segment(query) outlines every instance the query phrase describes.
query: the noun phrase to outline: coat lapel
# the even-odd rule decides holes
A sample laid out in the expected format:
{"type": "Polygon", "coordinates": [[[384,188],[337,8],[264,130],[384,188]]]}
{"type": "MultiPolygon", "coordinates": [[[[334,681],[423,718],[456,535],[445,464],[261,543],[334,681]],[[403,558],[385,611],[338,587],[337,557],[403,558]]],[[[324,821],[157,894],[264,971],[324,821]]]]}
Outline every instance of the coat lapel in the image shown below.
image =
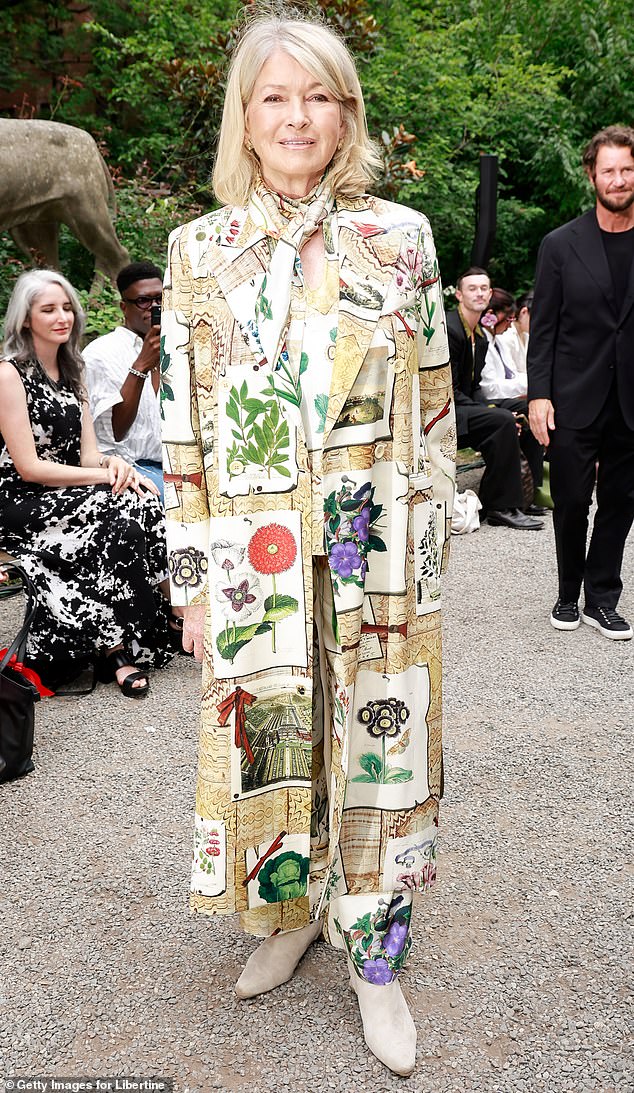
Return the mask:
{"type": "MultiPolygon", "coordinates": [[[[337,223],[339,258],[339,320],[332,379],[323,439],[324,445],[341,412],[366,356],[383,310],[385,301],[394,273],[394,265],[400,252],[402,238],[399,230],[387,231],[366,202],[338,207],[337,223]]],[[[247,217],[241,222],[236,218],[233,240],[227,239],[214,255],[213,273],[249,348],[258,364],[262,362],[262,350],[253,328],[255,307],[269,259],[269,247],[264,231],[247,217]]]]}
{"type": "Polygon", "coordinates": [[[619,319],[619,324],[622,325],[626,318],[629,311],[634,303],[634,260],[631,267],[628,287],[623,302],[619,319]]]}
{"type": "Polygon", "coordinates": [[[573,248],[604,296],[608,301],[613,309],[616,310],[616,303],[611,275],[603,243],[594,210],[590,210],[580,221],[576,227],[574,239],[572,244],[573,248]]]}
{"type": "Polygon", "coordinates": [[[337,338],[331,385],[323,438],[324,448],[331,431],[337,421],[369,349],[378,322],[383,312],[384,303],[393,275],[393,265],[400,251],[401,237],[397,231],[387,232],[371,209],[366,204],[348,207],[338,202],[337,217],[339,263],[339,312],[337,338]]]}
{"type": "MultiPolygon", "coordinates": [[[[248,216],[240,229],[236,234],[235,241],[221,247],[214,257],[213,273],[246,342],[258,363],[262,362],[262,349],[254,329],[254,319],[256,304],[269,260],[269,247],[264,231],[253,223],[248,216]]],[[[237,214],[244,216],[243,210],[236,210],[237,214]]]]}

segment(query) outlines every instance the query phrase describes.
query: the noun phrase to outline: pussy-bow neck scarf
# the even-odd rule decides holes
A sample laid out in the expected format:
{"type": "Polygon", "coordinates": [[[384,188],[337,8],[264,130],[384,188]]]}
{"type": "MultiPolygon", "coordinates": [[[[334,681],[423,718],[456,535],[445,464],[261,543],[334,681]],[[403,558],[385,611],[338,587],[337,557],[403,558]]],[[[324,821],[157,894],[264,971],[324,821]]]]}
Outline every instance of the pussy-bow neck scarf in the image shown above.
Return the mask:
{"type": "Polygon", "coordinates": [[[274,368],[281,350],[289,317],[292,281],[300,248],[322,223],[333,215],[334,199],[331,191],[323,181],[303,199],[291,199],[270,191],[260,179],[252,193],[249,202],[250,215],[255,224],[263,230],[270,240],[271,255],[256,303],[254,320],[257,336],[265,358],[274,368]]]}

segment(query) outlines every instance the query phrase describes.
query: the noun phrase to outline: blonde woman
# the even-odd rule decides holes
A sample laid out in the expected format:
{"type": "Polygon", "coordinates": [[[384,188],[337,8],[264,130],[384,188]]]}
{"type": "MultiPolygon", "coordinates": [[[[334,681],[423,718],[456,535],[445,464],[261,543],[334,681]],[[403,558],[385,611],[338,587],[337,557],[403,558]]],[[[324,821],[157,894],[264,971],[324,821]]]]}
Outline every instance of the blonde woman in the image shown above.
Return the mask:
{"type": "Polygon", "coordinates": [[[214,177],[215,192],[225,207],[175,231],[170,240],[163,315],[166,504],[173,593],[185,607],[184,646],[205,662],[192,895],[194,909],[207,914],[241,912],[244,929],[262,938],[236,984],[241,999],[271,990],[290,978],[306,949],[321,934],[346,953],[369,1047],[394,1073],[409,1074],[415,1064],[416,1030],[397,980],[409,950],[413,893],[434,883],[441,774],[440,584],[452,504],[455,431],[440,280],[429,223],[424,215],[366,194],[379,160],[368,137],[361,89],[351,56],[342,41],[327,27],[295,18],[258,18],[249,25],[232,59],[214,177]]]}

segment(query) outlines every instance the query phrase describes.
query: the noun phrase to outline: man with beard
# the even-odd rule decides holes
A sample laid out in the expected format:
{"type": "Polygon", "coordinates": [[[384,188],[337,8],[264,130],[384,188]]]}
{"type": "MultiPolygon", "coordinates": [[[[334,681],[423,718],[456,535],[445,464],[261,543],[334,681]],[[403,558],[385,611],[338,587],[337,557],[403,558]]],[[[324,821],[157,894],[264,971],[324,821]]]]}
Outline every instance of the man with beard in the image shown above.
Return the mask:
{"type": "Polygon", "coordinates": [[[612,125],[593,136],[584,153],[583,164],[596,196],[596,208],[547,235],[538,256],[528,355],[529,420],[534,435],[549,451],[559,585],[559,596],[550,616],[553,627],[560,630],[575,630],[582,620],[610,639],[632,639],[632,627],[615,611],[622,589],[620,573],[625,543],[634,518],[634,128],[612,125]],[[590,543],[586,552],[589,510],[595,481],[597,506],[590,543]],[[580,616],[577,602],[583,585],[586,602],[580,616]]]}

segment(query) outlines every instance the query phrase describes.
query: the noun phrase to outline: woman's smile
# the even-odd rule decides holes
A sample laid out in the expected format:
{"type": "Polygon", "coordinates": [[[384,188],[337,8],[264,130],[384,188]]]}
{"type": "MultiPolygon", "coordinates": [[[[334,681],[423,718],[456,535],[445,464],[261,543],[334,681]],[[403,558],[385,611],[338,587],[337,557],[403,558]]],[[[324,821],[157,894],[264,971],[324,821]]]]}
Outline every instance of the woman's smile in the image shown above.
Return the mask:
{"type": "Polygon", "coordinates": [[[318,182],[335,153],[344,131],[341,106],[335,96],[306,69],[283,51],[278,51],[267,60],[259,72],[245,115],[245,135],[259,159],[263,180],[274,189],[292,197],[304,197],[318,182]]]}

